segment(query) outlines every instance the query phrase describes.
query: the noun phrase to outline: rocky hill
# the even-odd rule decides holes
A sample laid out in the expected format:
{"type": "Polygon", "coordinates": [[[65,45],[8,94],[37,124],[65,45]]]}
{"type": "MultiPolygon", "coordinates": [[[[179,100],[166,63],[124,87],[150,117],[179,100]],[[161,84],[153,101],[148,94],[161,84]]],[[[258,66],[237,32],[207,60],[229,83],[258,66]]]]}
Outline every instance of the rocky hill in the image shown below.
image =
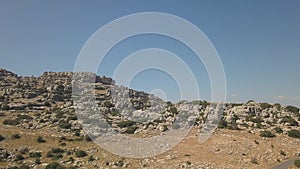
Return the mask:
{"type": "Polygon", "coordinates": [[[71,72],[46,72],[39,77],[21,77],[4,69],[0,69],[0,114],[1,118],[0,143],[0,165],[4,168],[48,168],[54,167],[85,168],[115,168],[119,167],[132,168],[269,168],[286,159],[300,155],[300,133],[299,129],[300,119],[300,113],[299,108],[292,106],[284,106],[277,104],[259,103],[252,101],[242,104],[227,103],[222,105],[222,109],[217,116],[217,120],[210,115],[217,104],[204,101],[181,101],[177,103],[165,102],[154,96],[141,91],[137,91],[120,86],[116,86],[114,80],[110,78],[89,73],[75,74],[71,72]],[[91,141],[103,133],[98,133],[100,129],[82,130],[92,124],[101,124],[94,119],[101,119],[115,131],[133,137],[141,137],[157,135],[173,130],[180,127],[195,125],[186,139],[172,150],[156,157],[140,159],[121,158],[100,148],[91,141]],[[213,125],[216,120],[217,130],[209,140],[203,144],[195,143],[196,137],[209,121],[213,125]],[[92,92],[82,90],[82,86],[72,80],[77,77],[85,77],[86,74],[92,75],[92,92]],[[92,103],[96,106],[87,109],[84,107],[92,103]],[[204,152],[204,156],[198,154],[204,152]],[[102,114],[94,113],[98,111],[102,114]]]}

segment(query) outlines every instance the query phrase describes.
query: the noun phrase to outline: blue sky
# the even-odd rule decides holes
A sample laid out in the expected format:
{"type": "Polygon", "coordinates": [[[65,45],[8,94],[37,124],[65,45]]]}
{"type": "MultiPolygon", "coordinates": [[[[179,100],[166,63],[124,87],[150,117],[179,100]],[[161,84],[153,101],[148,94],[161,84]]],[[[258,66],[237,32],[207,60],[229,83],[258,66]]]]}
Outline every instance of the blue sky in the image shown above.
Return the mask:
{"type": "MultiPolygon", "coordinates": [[[[34,75],[39,76],[45,71],[72,71],[81,48],[93,33],[109,22],[126,15],[141,12],[162,12],[176,15],[191,22],[204,32],[211,41],[218,52],[225,70],[227,82],[227,99],[231,102],[241,102],[253,99],[257,101],[278,102],[285,104],[291,104],[300,106],[300,48],[300,1],[295,0],[285,1],[270,0],[260,1],[237,1],[233,0],[225,1],[152,1],[143,0],[129,1],[91,1],[87,2],[81,1],[18,1],[2,0],[0,4],[0,66],[21,75],[29,76],[34,75]]],[[[100,67],[97,73],[112,76],[115,67],[127,56],[136,51],[145,48],[160,48],[171,51],[181,57],[197,76],[202,98],[210,100],[210,89],[209,78],[203,65],[195,60],[195,56],[189,49],[179,42],[169,38],[155,35],[147,35],[130,38],[117,45],[108,53],[100,67]]],[[[170,100],[175,100],[179,97],[178,90],[174,80],[166,74],[155,70],[148,70],[139,74],[132,82],[131,87],[141,90],[150,91],[157,88],[164,89],[170,100]]]]}

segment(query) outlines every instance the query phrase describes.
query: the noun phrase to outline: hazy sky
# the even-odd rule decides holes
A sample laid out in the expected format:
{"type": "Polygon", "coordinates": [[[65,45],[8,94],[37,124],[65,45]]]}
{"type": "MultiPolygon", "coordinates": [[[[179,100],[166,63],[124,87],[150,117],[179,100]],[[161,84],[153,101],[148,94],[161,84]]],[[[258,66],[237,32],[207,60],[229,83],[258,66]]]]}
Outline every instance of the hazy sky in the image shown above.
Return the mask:
{"type": "MultiPolygon", "coordinates": [[[[72,71],[81,48],[93,33],[109,22],[126,15],[141,12],[162,12],[176,15],[191,22],[204,32],[214,45],[219,54],[224,66],[227,82],[228,101],[240,102],[252,99],[257,101],[276,102],[300,106],[300,19],[300,1],[296,0],[284,1],[271,0],[241,1],[175,1],[138,0],[134,1],[61,1],[27,1],[1,0],[0,5],[0,67],[10,70],[20,75],[40,75],[45,71],[72,71]]],[[[106,56],[97,73],[103,75],[112,76],[117,65],[127,56],[136,51],[146,48],[160,48],[173,52],[186,62],[196,76],[199,84],[202,99],[210,99],[210,85],[207,73],[203,65],[196,60],[193,52],[176,40],[161,36],[153,35],[137,36],[126,40],[115,46],[106,56]]],[[[148,70],[139,74],[132,82],[131,87],[141,90],[150,91],[159,88],[165,92],[170,100],[176,100],[179,96],[178,87],[173,79],[165,73],[155,70],[148,70]]]]}

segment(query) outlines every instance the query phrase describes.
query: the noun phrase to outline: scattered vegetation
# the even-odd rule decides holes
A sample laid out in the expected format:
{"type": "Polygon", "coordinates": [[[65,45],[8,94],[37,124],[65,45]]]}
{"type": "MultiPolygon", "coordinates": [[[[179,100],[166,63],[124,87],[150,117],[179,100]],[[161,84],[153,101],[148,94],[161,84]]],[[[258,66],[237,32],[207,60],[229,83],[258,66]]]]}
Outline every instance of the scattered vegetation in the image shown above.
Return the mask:
{"type": "Polygon", "coordinates": [[[291,117],[284,117],[286,118],[282,119],[281,123],[289,123],[291,127],[292,126],[299,126],[299,124],[296,120],[291,117]]]}
{"type": "Polygon", "coordinates": [[[283,131],[280,127],[276,127],[275,126],[274,131],[279,134],[282,133],[283,133],[283,131]]]}
{"type": "Polygon", "coordinates": [[[228,127],[227,122],[223,119],[221,119],[219,123],[218,128],[227,128],[228,127]]]}
{"type": "Polygon", "coordinates": [[[4,138],[1,134],[0,137],[0,141],[1,141],[5,140],[5,136],[4,138]]]}
{"type": "Polygon", "coordinates": [[[30,158],[38,158],[42,156],[41,152],[30,152],[29,155],[30,158]]]}
{"type": "Polygon", "coordinates": [[[125,131],[124,133],[130,134],[134,134],[134,132],[139,128],[136,126],[129,126],[125,131]]]}
{"type": "Polygon", "coordinates": [[[121,128],[129,127],[135,124],[135,122],[133,121],[127,120],[129,121],[123,121],[118,123],[117,126],[121,128]]]}
{"type": "Polygon", "coordinates": [[[285,108],[286,110],[295,114],[298,114],[299,112],[299,108],[298,108],[294,106],[288,105],[290,106],[288,106],[285,108]]]}
{"type": "Polygon", "coordinates": [[[300,160],[295,160],[294,163],[294,165],[298,168],[300,168],[300,160]]]}
{"type": "Polygon", "coordinates": [[[42,136],[38,136],[36,140],[38,143],[44,143],[45,141],[42,136]]]}
{"type": "Polygon", "coordinates": [[[267,103],[260,103],[260,105],[263,110],[269,108],[273,107],[272,106],[271,104],[267,103]]]}
{"type": "Polygon", "coordinates": [[[18,134],[14,134],[10,137],[14,140],[17,139],[20,139],[22,137],[18,134]]]}
{"type": "Polygon", "coordinates": [[[178,114],[178,111],[176,107],[172,106],[171,106],[169,111],[173,114],[178,114]]]}
{"type": "Polygon", "coordinates": [[[123,167],[124,163],[123,160],[120,160],[116,162],[115,161],[114,165],[119,167],[123,167]]]}
{"type": "Polygon", "coordinates": [[[103,104],[104,107],[109,108],[113,107],[113,104],[109,101],[105,101],[103,104]]]}
{"type": "Polygon", "coordinates": [[[291,129],[293,130],[288,131],[288,136],[291,137],[296,138],[300,138],[300,131],[295,129],[291,129]]]}
{"type": "Polygon", "coordinates": [[[53,162],[49,164],[44,168],[47,169],[66,169],[66,167],[61,164],[60,164],[57,162],[53,162]]]}
{"type": "Polygon", "coordinates": [[[275,137],[275,133],[274,135],[271,131],[261,131],[259,135],[262,137],[266,137],[271,138],[275,137]]]}
{"type": "Polygon", "coordinates": [[[71,124],[66,121],[62,120],[59,124],[59,127],[63,129],[69,129],[73,126],[71,124]]]}
{"type": "Polygon", "coordinates": [[[87,153],[86,152],[82,150],[79,150],[75,152],[75,156],[79,158],[87,156],[87,153]]]}

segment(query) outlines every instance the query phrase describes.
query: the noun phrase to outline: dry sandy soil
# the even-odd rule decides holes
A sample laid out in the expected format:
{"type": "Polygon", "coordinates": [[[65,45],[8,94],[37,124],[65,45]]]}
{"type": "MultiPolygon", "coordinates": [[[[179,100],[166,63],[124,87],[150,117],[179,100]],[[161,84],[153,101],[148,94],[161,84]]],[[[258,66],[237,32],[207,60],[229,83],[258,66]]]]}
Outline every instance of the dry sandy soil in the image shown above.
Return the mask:
{"type": "MultiPolygon", "coordinates": [[[[130,159],[120,157],[104,150],[94,143],[85,141],[61,141],[60,136],[57,132],[48,129],[36,130],[27,130],[12,126],[3,126],[1,121],[0,134],[6,138],[4,141],[0,142],[0,147],[18,154],[17,150],[26,146],[32,151],[41,151],[42,155],[41,160],[42,164],[33,168],[43,168],[49,163],[54,160],[46,157],[46,153],[53,147],[58,147],[71,151],[70,155],[64,153],[64,157],[56,161],[68,166],[72,166],[76,165],[80,168],[119,168],[113,164],[121,160],[124,164],[123,168],[213,168],[238,168],[242,169],[249,168],[270,168],[283,160],[293,158],[299,151],[300,139],[291,138],[285,135],[278,135],[274,138],[263,138],[254,133],[246,131],[239,131],[219,129],[204,143],[200,144],[198,141],[198,130],[194,128],[183,141],[171,150],[155,157],[140,159],[130,159]],[[76,158],[73,153],[74,149],[79,149],[87,152],[88,156],[81,158],[76,158]],[[44,143],[37,143],[36,139],[39,134],[47,141],[44,143]],[[22,138],[13,140],[9,137],[13,134],[19,134],[22,138]],[[92,162],[88,162],[88,158],[91,154],[96,160],[92,162]],[[71,157],[75,159],[75,163],[65,162],[71,157]],[[59,145],[63,142],[67,144],[64,146],[59,145]]],[[[0,162],[0,168],[17,165],[22,162],[0,162]]],[[[27,162],[33,164],[35,160],[34,158],[28,158],[27,162]]],[[[27,152],[23,157],[29,157],[27,152]]]]}

